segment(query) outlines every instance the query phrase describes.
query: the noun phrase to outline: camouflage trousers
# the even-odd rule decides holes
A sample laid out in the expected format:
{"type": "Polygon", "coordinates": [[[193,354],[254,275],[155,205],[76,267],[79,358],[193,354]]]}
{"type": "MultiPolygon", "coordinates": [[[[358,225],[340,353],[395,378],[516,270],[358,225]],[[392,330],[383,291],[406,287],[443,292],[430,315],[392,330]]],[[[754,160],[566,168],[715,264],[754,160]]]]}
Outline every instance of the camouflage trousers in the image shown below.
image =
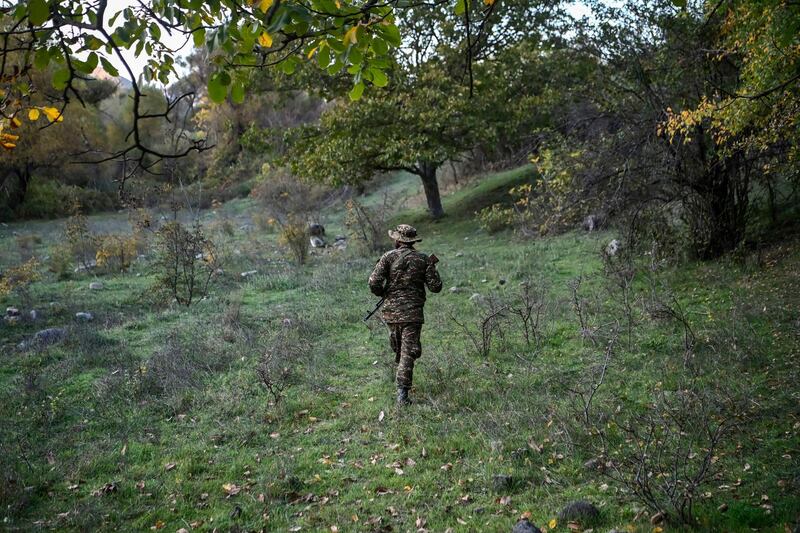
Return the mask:
{"type": "Polygon", "coordinates": [[[398,387],[411,388],[412,384],[414,363],[421,355],[421,346],[420,339],[422,323],[415,323],[392,323],[388,324],[390,332],[390,345],[395,354],[395,362],[397,365],[396,380],[398,387]]]}

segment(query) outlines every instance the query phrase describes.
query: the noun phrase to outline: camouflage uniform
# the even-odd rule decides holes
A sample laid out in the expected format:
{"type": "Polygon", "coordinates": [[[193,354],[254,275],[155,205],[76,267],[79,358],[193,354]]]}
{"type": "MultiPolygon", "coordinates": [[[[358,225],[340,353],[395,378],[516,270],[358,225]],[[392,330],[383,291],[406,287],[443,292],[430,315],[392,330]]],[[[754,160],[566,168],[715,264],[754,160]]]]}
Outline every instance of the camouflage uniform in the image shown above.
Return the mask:
{"type": "MultiPolygon", "coordinates": [[[[396,379],[399,388],[409,389],[412,385],[414,363],[421,355],[420,335],[424,318],[423,309],[426,299],[426,288],[435,294],[442,290],[442,282],[434,264],[429,263],[428,256],[413,249],[413,242],[398,241],[397,248],[384,254],[376,265],[369,279],[370,290],[376,295],[386,297],[383,309],[383,318],[390,330],[390,344],[395,354],[395,361],[398,365],[396,379]],[[389,291],[384,294],[387,286],[389,291]]],[[[397,229],[404,228],[414,229],[401,224],[397,229]]]]}

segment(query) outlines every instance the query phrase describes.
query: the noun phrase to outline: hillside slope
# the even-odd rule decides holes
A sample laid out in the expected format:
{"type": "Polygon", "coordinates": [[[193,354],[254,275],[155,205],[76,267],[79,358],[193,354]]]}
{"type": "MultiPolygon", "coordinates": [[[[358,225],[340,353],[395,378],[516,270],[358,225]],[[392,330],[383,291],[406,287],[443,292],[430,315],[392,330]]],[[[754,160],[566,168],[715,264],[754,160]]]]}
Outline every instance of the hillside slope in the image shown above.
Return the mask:
{"type": "MultiPolygon", "coordinates": [[[[285,262],[272,234],[235,225],[231,238],[221,229],[226,210],[207,217],[229,263],[207,298],[187,308],[152,304],[148,290],[154,276],[149,259],[137,262],[128,274],[102,276],[102,290],[90,290],[88,274],[60,281],[50,276],[32,286],[29,304],[8,297],[0,303],[40,310],[38,321],[0,326],[0,466],[5,477],[0,493],[4,529],[272,531],[509,531],[523,513],[541,528],[653,531],[646,499],[629,483],[638,459],[651,494],[664,485],[679,489],[701,469],[709,471],[692,495],[699,530],[780,531],[794,526],[800,506],[800,326],[797,321],[800,279],[800,244],[786,241],[752,257],[708,263],[650,265],[646,256],[631,265],[630,277],[606,273],[601,253],[613,233],[577,233],[526,241],[510,233],[488,235],[472,220],[474,211],[497,200],[526,170],[489,176],[444,200],[449,216],[434,224],[418,210],[397,217],[415,224],[424,238],[420,250],[438,254],[445,290],[428,298],[422,357],[415,373],[414,406],[396,409],[386,331],[379,321],[361,322],[374,302],[365,284],[376,257],[363,257],[353,252],[317,254],[301,269],[285,262]],[[69,326],[64,342],[20,351],[15,346],[41,328],[69,326]],[[591,501],[601,512],[597,518],[560,519],[557,514],[567,503],[580,499],[591,501]],[[287,385],[277,405],[256,370],[270,356],[267,371],[287,385]],[[720,439],[711,450],[703,430],[721,427],[720,439]],[[92,311],[95,320],[79,324],[73,317],[79,311],[92,311]]],[[[4,228],[0,242],[8,258],[14,249],[11,231],[30,232],[29,225],[4,228]]],[[[57,241],[58,228],[42,225],[34,231],[47,236],[37,249],[46,250],[57,241]]],[[[242,203],[233,209],[240,218],[254,207],[242,203]]],[[[658,526],[666,530],[685,529],[675,521],[658,526]]]]}

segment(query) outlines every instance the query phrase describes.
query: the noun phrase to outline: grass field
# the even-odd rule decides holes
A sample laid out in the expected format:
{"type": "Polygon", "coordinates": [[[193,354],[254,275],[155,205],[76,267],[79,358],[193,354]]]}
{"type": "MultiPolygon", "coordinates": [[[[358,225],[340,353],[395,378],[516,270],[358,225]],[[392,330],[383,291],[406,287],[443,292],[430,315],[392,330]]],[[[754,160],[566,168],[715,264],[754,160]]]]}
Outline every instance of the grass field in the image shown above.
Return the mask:
{"type": "MultiPolygon", "coordinates": [[[[599,461],[621,466],[645,442],[619,430],[666,405],[667,426],[686,409],[685,426],[674,434],[655,432],[652,471],[641,472],[653,484],[689,478],[708,451],[709,473],[692,497],[699,531],[791,531],[800,515],[800,242],[789,239],[753,254],[714,262],[652,265],[647,257],[638,258],[628,285],[606,272],[601,252],[615,233],[577,233],[526,241],[509,232],[490,235],[479,228],[472,214],[481,207],[503,199],[506,189],[527,177],[526,169],[489,176],[445,198],[446,219],[433,223],[418,208],[401,214],[425,237],[419,249],[438,254],[445,290],[429,298],[411,408],[396,409],[386,329],[376,318],[365,325],[361,319],[374,303],[365,283],[376,258],[348,251],[316,253],[303,268],[287,263],[274,235],[244,226],[257,206],[242,200],[203,215],[210,229],[227,217],[235,228],[232,237],[214,228],[227,262],[207,297],[188,308],[155,302],[149,291],[154,275],[149,255],[124,274],[99,275],[103,290],[89,290],[92,274],[75,274],[61,281],[49,274],[31,287],[28,303],[9,295],[0,304],[38,310],[38,320],[0,325],[0,447],[2,526],[6,530],[393,531],[509,531],[523,512],[549,531],[642,531],[686,529],[677,521],[652,525],[652,514],[624,482],[585,464],[598,458],[603,439],[613,445],[599,461]],[[509,310],[490,323],[490,339],[484,343],[479,324],[498,307],[518,305],[525,283],[541,292],[541,321],[526,343],[522,322],[509,310]],[[276,405],[255,370],[266,352],[280,354],[289,375],[284,398],[276,405]],[[45,327],[68,327],[66,340],[41,349],[19,350],[17,344],[45,327]],[[570,521],[557,518],[567,502],[585,498],[600,510],[599,518],[570,521]],[[712,453],[697,421],[729,427],[712,453]],[[684,323],[653,308],[659,302],[678,308],[694,339],[687,350],[684,323]],[[76,322],[79,311],[93,312],[93,322],[76,322]],[[238,273],[250,270],[259,273],[243,279],[238,273]],[[685,401],[694,392],[699,403],[685,401]]],[[[16,224],[1,229],[2,268],[19,261],[13,232],[42,236],[33,252],[42,256],[59,240],[61,221],[16,224]]],[[[91,217],[97,231],[124,231],[125,214],[91,217]]],[[[341,211],[328,213],[328,234],[343,233],[341,211]]],[[[409,176],[391,185],[419,190],[409,176]]]]}

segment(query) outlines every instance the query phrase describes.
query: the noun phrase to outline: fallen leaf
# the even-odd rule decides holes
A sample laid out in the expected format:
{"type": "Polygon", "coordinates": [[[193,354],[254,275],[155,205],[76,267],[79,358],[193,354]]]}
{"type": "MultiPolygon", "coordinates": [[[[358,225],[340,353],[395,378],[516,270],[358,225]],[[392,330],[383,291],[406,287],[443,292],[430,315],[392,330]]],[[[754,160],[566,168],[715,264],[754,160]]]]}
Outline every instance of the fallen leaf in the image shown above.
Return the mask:
{"type": "Polygon", "coordinates": [[[238,494],[241,490],[241,487],[231,483],[227,483],[222,485],[223,490],[224,490],[228,497],[234,496],[238,494]]]}
{"type": "Polygon", "coordinates": [[[385,415],[384,411],[380,411],[378,418],[378,421],[381,422],[384,420],[385,415]]]}
{"type": "Polygon", "coordinates": [[[555,519],[551,519],[548,523],[548,525],[550,529],[554,529],[557,525],[557,520],[555,519]]]}
{"type": "Polygon", "coordinates": [[[170,471],[174,469],[177,466],[176,463],[167,463],[164,468],[165,468],[166,471],[170,471]]]}
{"type": "Polygon", "coordinates": [[[453,466],[452,463],[446,463],[446,464],[441,466],[440,469],[443,470],[447,471],[451,470],[453,466]]]}
{"type": "Polygon", "coordinates": [[[457,522],[462,525],[467,525],[467,522],[464,520],[460,518],[457,518],[457,522]]]}
{"type": "Polygon", "coordinates": [[[330,526],[330,531],[333,533],[337,533],[339,532],[339,528],[335,525],[331,525],[333,526],[330,526]]]}
{"type": "Polygon", "coordinates": [[[150,530],[159,530],[163,528],[164,528],[165,524],[162,520],[157,520],[154,526],[151,526],[150,530]]]}

